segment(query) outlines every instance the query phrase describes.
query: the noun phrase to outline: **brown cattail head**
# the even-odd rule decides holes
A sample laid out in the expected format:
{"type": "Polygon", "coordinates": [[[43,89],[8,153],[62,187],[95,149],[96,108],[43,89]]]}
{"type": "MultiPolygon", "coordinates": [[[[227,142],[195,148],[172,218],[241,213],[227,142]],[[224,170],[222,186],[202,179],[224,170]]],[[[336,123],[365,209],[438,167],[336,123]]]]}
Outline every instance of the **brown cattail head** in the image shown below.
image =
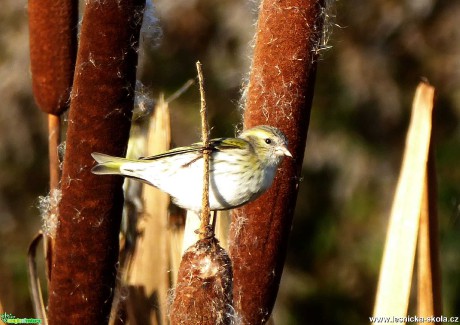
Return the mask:
{"type": "Polygon", "coordinates": [[[175,325],[180,324],[200,324],[204,325],[227,324],[231,324],[234,317],[233,313],[232,282],[232,272],[231,261],[226,251],[220,246],[215,238],[201,240],[187,250],[184,255],[179,269],[178,282],[175,292],[174,300],[172,304],[170,314],[171,324],[175,325]]]}
{"type": "Polygon", "coordinates": [[[145,0],[118,0],[114,1],[87,1],[82,26],[68,121],[66,148],[61,181],[62,197],[59,206],[59,222],[56,233],[48,311],[49,324],[107,324],[111,307],[117,270],[120,222],[123,204],[122,177],[100,177],[89,172],[94,163],[90,153],[97,151],[119,156],[126,153],[133,106],[139,32],[145,0]]]}
{"type": "Polygon", "coordinates": [[[77,46],[78,0],[29,0],[28,5],[32,83],[36,103],[42,111],[55,115],[59,115],[66,110],[69,104],[69,99],[73,78],[75,65],[77,46]]]}
{"type": "Polygon", "coordinates": [[[301,169],[305,147],[315,80],[316,64],[321,44],[325,7],[325,0],[263,0],[260,8],[252,66],[245,100],[244,127],[249,128],[263,124],[271,125],[280,129],[286,135],[293,158],[284,160],[279,169],[272,187],[258,199],[234,211],[230,235],[230,252],[234,269],[234,301],[235,309],[243,319],[243,324],[261,324],[268,320],[275,302],[286,255],[288,238],[292,224],[292,219],[296,201],[301,169]]]}

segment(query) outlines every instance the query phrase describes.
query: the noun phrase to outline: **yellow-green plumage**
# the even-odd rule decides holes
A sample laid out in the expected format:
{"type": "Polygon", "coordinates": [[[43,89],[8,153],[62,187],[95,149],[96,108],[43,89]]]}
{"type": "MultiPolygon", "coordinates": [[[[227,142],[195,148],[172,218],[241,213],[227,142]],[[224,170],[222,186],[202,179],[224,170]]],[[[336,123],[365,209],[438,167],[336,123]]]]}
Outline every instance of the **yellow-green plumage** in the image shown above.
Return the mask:
{"type": "MultiPolygon", "coordinates": [[[[268,126],[258,126],[244,132],[236,138],[219,138],[211,140],[209,147],[212,151],[210,159],[210,210],[218,210],[234,208],[255,199],[271,186],[278,166],[284,156],[292,156],[288,150],[286,138],[278,129],[268,126]]],[[[196,143],[189,146],[176,148],[161,154],[136,160],[114,157],[98,153],[91,154],[98,163],[91,171],[96,174],[114,174],[139,179],[150,184],[171,195],[174,202],[178,205],[187,209],[199,211],[201,207],[203,164],[202,143],[196,143]]]]}
{"type": "Polygon", "coordinates": [[[99,163],[92,168],[92,173],[99,175],[118,174],[122,175],[120,171],[120,166],[124,163],[130,160],[123,158],[117,158],[112,156],[99,153],[93,153],[92,155],[94,159],[99,163]]]}

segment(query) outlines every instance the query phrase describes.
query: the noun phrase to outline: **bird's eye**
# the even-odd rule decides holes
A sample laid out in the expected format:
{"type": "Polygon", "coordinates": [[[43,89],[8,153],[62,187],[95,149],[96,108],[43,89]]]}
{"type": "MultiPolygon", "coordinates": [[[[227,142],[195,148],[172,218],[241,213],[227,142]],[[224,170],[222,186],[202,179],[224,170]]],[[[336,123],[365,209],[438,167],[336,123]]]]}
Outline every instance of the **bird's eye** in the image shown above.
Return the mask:
{"type": "Polygon", "coordinates": [[[266,144],[271,144],[272,142],[273,141],[269,138],[265,139],[265,141],[266,144]]]}

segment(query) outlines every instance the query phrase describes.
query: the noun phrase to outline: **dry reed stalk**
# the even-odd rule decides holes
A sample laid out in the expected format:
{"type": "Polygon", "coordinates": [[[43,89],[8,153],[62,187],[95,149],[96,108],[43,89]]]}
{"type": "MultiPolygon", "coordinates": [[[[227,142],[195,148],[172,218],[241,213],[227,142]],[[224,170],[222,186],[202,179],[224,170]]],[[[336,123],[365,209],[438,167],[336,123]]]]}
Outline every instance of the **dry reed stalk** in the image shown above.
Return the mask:
{"type": "Polygon", "coordinates": [[[216,217],[217,219],[215,233],[216,238],[219,240],[219,244],[226,250],[228,250],[229,243],[228,242],[228,238],[231,222],[230,211],[228,210],[224,210],[222,211],[218,211],[216,217]]]}
{"type": "MultiPolygon", "coordinates": [[[[186,214],[185,210],[178,209],[174,209],[174,211],[170,211],[169,220],[168,243],[169,253],[169,257],[171,280],[171,287],[175,287],[177,283],[177,276],[179,269],[180,263],[183,255],[186,249],[183,249],[184,236],[185,232],[186,214]]],[[[193,241],[195,242],[199,239],[197,238],[193,241]]]]}
{"type": "Polygon", "coordinates": [[[187,211],[185,226],[182,241],[182,248],[181,253],[182,251],[181,257],[185,252],[185,251],[198,241],[200,238],[200,234],[195,231],[201,227],[201,223],[200,216],[196,212],[192,211],[187,211]]]}
{"type": "Polygon", "coordinates": [[[49,161],[50,183],[50,190],[53,190],[59,188],[60,174],[60,166],[59,158],[58,147],[60,143],[60,130],[61,132],[60,123],[60,117],[56,115],[50,114],[48,116],[48,127],[49,161]]]}
{"type": "MultiPolygon", "coordinates": [[[[182,243],[180,256],[182,256],[186,250],[200,239],[200,235],[195,231],[201,226],[201,222],[199,216],[195,212],[191,211],[187,211],[186,223],[184,231],[180,241],[182,243]]],[[[230,211],[226,210],[227,211],[218,211],[216,216],[217,220],[216,222],[215,237],[219,240],[219,244],[225,249],[228,249],[228,238],[231,221],[230,215],[230,211]]],[[[180,257],[179,260],[180,263],[180,257]]]]}
{"type": "MultiPolygon", "coordinates": [[[[167,239],[169,254],[169,261],[171,280],[171,287],[175,287],[177,282],[177,276],[182,256],[186,249],[182,249],[184,240],[185,227],[186,221],[186,210],[171,205],[170,207],[168,225],[168,241],[167,239]]],[[[179,89],[167,99],[168,104],[179,97],[195,83],[195,79],[190,79],[179,89]]],[[[197,238],[192,242],[195,242],[199,239],[197,238]]]]}
{"type": "MultiPolygon", "coordinates": [[[[170,200],[167,194],[151,186],[143,185],[143,213],[138,225],[138,239],[128,272],[127,281],[130,288],[127,303],[128,318],[131,324],[167,324],[167,311],[168,299],[167,295],[170,287],[169,273],[168,232],[168,208],[170,200]]],[[[168,104],[161,95],[156,105],[154,113],[150,120],[146,152],[147,156],[158,154],[167,151],[170,147],[171,136],[170,127],[170,120],[168,104]]]]}
{"type": "Polygon", "coordinates": [[[411,119],[407,135],[404,156],[392,207],[378,285],[374,310],[374,316],[385,316],[406,317],[407,313],[417,242],[424,185],[426,174],[431,135],[434,88],[425,83],[420,83],[417,88],[413,102],[411,119]]]}
{"type": "Polygon", "coordinates": [[[417,252],[417,283],[418,287],[417,302],[417,316],[422,317],[441,316],[442,310],[441,287],[441,280],[439,260],[439,248],[438,231],[437,208],[436,200],[437,194],[436,175],[433,151],[433,143],[431,143],[428,160],[427,172],[425,176],[419,228],[417,252]]]}
{"type": "MultiPolygon", "coordinates": [[[[49,168],[50,178],[49,182],[50,186],[50,194],[51,196],[53,191],[58,189],[61,175],[58,149],[61,139],[60,132],[61,134],[60,116],[51,114],[48,114],[48,139],[49,161],[49,168]]],[[[46,264],[46,275],[47,273],[48,286],[51,279],[53,250],[54,244],[54,237],[44,235],[44,245],[46,264]]],[[[57,206],[56,205],[50,213],[57,215],[57,206]]]]}
{"type": "MultiPolygon", "coordinates": [[[[37,243],[43,238],[43,243],[45,263],[45,269],[47,284],[48,288],[51,280],[52,267],[53,259],[52,261],[54,242],[54,233],[50,232],[45,234],[40,231],[38,235],[34,238],[29,246],[28,257],[28,263],[29,289],[34,310],[36,317],[42,319],[43,324],[48,324],[45,305],[42,295],[41,287],[37,273],[36,260],[35,262],[37,243]]],[[[59,187],[60,171],[58,151],[58,147],[60,140],[60,117],[52,114],[48,114],[48,131],[49,135],[48,142],[49,151],[50,197],[53,197],[54,193],[59,187]]],[[[52,205],[46,215],[41,216],[47,219],[48,226],[53,222],[51,216],[58,216],[57,205],[52,205]]]]}
{"type": "Polygon", "coordinates": [[[91,1],[86,3],[81,30],[75,73],[71,97],[65,156],[61,181],[62,197],[59,206],[59,224],[56,233],[52,275],[50,287],[48,318],[50,324],[83,324],[88,322],[99,324],[108,323],[113,296],[118,261],[120,220],[123,206],[122,178],[117,176],[98,177],[89,171],[95,163],[91,156],[91,152],[102,152],[116,156],[123,156],[126,151],[133,105],[139,33],[144,4],[142,0],[119,0],[115,1],[91,1]]]}
{"type": "Polygon", "coordinates": [[[325,13],[325,2],[321,0],[291,0],[285,1],[263,0],[260,7],[253,59],[245,102],[244,121],[244,128],[248,129],[257,125],[268,124],[279,128],[288,138],[290,151],[295,159],[285,159],[279,169],[272,187],[258,199],[234,211],[230,235],[230,253],[234,268],[234,295],[236,312],[240,315],[244,324],[260,324],[267,321],[271,313],[277,294],[286,255],[288,237],[291,229],[305,147],[314,88],[318,53],[320,49],[325,13]]]}
{"type": "MultiPolygon", "coordinates": [[[[138,223],[144,208],[142,202],[142,193],[143,183],[133,179],[125,178],[123,183],[124,203],[121,228],[120,233],[119,274],[117,280],[109,325],[120,325],[126,323],[128,318],[127,309],[128,301],[127,296],[132,297],[128,294],[129,289],[127,285],[128,281],[130,267],[139,237],[138,223]]],[[[142,116],[143,113],[137,114],[135,107],[133,115],[126,155],[127,159],[137,159],[146,155],[148,134],[151,115],[147,117],[142,116]]]]}
{"type": "Polygon", "coordinates": [[[168,259],[169,263],[170,281],[171,288],[176,287],[177,283],[177,277],[182,257],[185,251],[183,249],[183,243],[185,226],[185,222],[186,216],[185,211],[181,210],[174,214],[170,211],[168,227],[168,238],[167,242],[169,258],[168,259]]]}

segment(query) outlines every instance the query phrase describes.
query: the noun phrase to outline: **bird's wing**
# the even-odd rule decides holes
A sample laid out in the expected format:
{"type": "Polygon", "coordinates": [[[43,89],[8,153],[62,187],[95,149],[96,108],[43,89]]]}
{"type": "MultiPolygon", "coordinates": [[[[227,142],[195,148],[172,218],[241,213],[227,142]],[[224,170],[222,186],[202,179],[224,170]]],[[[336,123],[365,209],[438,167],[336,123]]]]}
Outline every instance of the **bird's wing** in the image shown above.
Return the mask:
{"type": "Polygon", "coordinates": [[[237,149],[241,149],[243,150],[248,148],[249,144],[247,141],[239,138],[217,138],[219,139],[214,139],[210,141],[210,147],[218,151],[232,150],[237,149]]]}
{"type": "MultiPolygon", "coordinates": [[[[247,141],[237,138],[216,138],[209,141],[209,147],[213,152],[220,151],[224,151],[233,149],[246,149],[249,145],[247,141]]],[[[162,158],[169,157],[182,154],[195,152],[200,154],[198,158],[201,158],[203,149],[205,149],[202,142],[198,142],[186,147],[179,147],[157,155],[146,157],[138,158],[144,160],[156,160],[162,158]]]]}
{"type": "Polygon", "coordinates": [[[155,160],[167,157],[169,157],[186,153],[198,152],[200,151],[202,147],[195,144],[190,145],[192,146],[184,147],[178,147],[160,154],[152,156],[145,157],[141,157],[138,159],[145,160],[155,160]]]}

